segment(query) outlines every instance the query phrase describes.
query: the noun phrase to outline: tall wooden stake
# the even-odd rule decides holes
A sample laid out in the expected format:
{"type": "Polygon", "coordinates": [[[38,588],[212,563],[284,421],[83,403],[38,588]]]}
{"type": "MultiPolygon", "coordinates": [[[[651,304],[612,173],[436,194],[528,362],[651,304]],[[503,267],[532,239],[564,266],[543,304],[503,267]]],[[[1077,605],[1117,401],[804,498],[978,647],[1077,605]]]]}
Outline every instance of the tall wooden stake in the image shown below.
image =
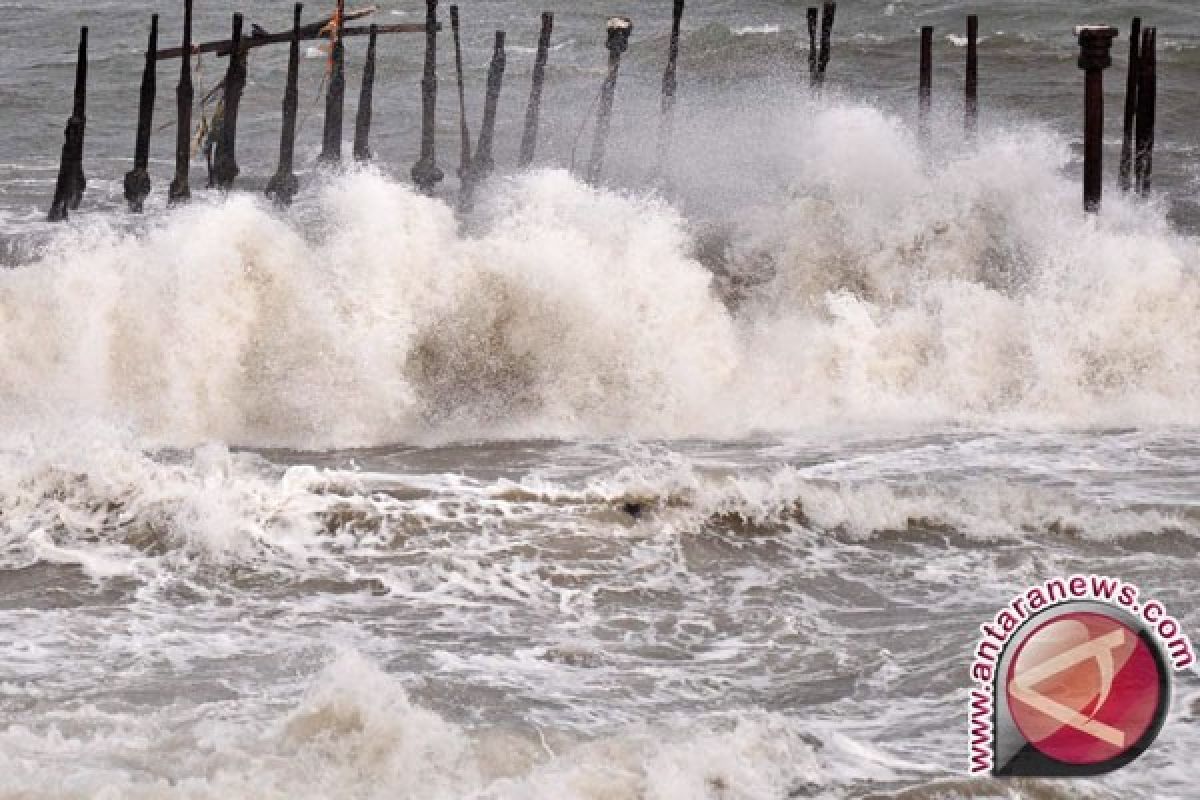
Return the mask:
{"type": "Polygon", "coordinates": [[[587,172],[587,181],[594,185],[598,184],[603,170],[621,56],[627,49],[633,26],[632,21],[626,17],[615,17],[608,20],[606,47],[609,53],[608,72],[603,86],[591,157],[587,172]]]}
{"type": "Polygon", "coordinates": [[[371,159],[369,140],[372,117],[373,89],[376,67],[377,25],[372,24],[363,76],[359,103],[357,111],[353,151],[355,160],[363,164],[371,159]]]}
{"type": "Polygon", "coordinates": [[[506,67],[506,54],[505,47],[506,35],[504,31],[495,31],[494,50],[487,77],[485,105],[479,139],[472,162],[475,184],[484,180],[494,171],[493,145],[499,98],[502,89],[503,77],[506,67]]]}
{"type": "Polygon", "coordinates": [[[242,46],[243,15],[236,12],[233,16],[232,38],[232,48],[224,83],[224,94],[223,113],[218,137],[214,168],[214,176],[217,187],[224,191],[230,190],[240,171],[236,159],[236,142],[238,115],[240,103],[246,80],[246,53],[242,46]]]}
{"type": "Polygon", "coordinates": [[[965,91],[965,124],[967,132],[971,137],[976,134],[978,127],[978,44],[979,19],[977,15],[969,15],[967,19],[967,45],[965,91]]]}
{"type": "Polygon", "coordinates": [[[1138,107],[1138,90],[1140,73],[1141,17],[1135,17],[1132,22],[1130,37],[1130,42],[1123,121],[1122,144],[1119,167],[1119,186],[1122,191],[1127,191],[1133,186],[1135,129],[1138,107]]]}
{"type": "Polygon", "coordinates": [[[326,100],[326,109],[323,136],[323,147],[318,160],[325,164],[338,164],[341,160],[345,86],[345,52],[344,41],[345,19],[345,0],[337,0],[335,16],[331,33],[330,77],[326,100]]]}
{"type": "Polygon", "coordinates": [[[134,168],[126,174],[124,181],[124,194],[131,211],[135,213],[142,213],[146,197],[150,194],[151,182],[148,172],[148,162],[156,88],[156,59],[159,17],[155,13],[151,19],[151,27],[145,59],[145,65],[141,87],[135,149],[134,168]]]}
{"type": "Polygon", "coordinates": [[[414,183],[424,192],[429,193],[444,179],[444,173],[436,164],[435,126],[437,94],[437,12],[438,0],[426,0],[426,51],[422,82],[422,122],[421,155],[411,172],[414,183]]]}
{"type": "Polygon", "coordinates": [[[818,81],[818,68],[819,48],[817,36],[819,21],[819,9],[810,6],[806,11],[809,42],[808,64],[810,75],[810,86],[816,87],[818,81]]]}
{"type": "Polygon", "coordinates": [[[1148,194],[1152,185],[1153,153],[1155,138],[1157,86],[1156,71],[1156,27],[1150,27],[1143,31],[1139,59],[1138,105],[1136,127],[1136,179],[1138,192],[1143,195],[1148,194]]]}
{"type": "Polygon", "coordinates": [[[1084,26],[1076,29],[1080,48],[1079,67],[1085,71],[1084,175],[1083,188],[1085,212],[1097,213],[1101,207],[1103,188],[1103,139],[1104,117],[1103,70],[1111,66],[1111,44],[1118,33],[1117,29],[1106,26],[1084,26]]]}
{"type": "Polygon", "coordinates": [[[674,128],[674,116],[677,88],[677,69],[682,19],[685,8],[685,0],[674,0],[673,16],[667,64],[664,74],[662,88],[661,118],[655,172],[661,174],[665,167],[672,143],[674,128]]]}
{"type": "Polygon", "coordinates": [[[471,138],[466,113],[464,71],[461,46],[461,31],[458,5],[451,5],[450,11],[455,57],[456,73],[460,118],[460,163],[458,171],[460,182],[469,180],[469,173],[471,166],[471,138]]]}
{"type": "Polygon", "coordinates": [[[82,164],[86,118],[86,100],[88,57],[88,26],[83,26],[80,31],[74,92],[73,110],[65,129],[65,137],[53,201],[47,220],[54,222],[67,220],[69,211],[79,207],[86,184],[82,164]]]}
{"type": "Polygon", "coordinates": [[[298,190],[298,181],[294,173],[294,157],[298,104],[299,49],[303,4],[298,2],[294,6],[294,19],[282,113],[282,128],[279,152],[279,163],[276,172],[266,186],[266,194],[282,207],[290,205],[298,190]]]}
{"type": "MultiPolygon", "coordinates": [[[[175,175],[168,191],[168,203],[173,205],[187,201],[190,197],[191,126],[194,91],[191,69],[191,58],[189,54],[181,58],[180,80],[176,88],[177,110],[177,135],[176,144],[175,175]]],[[[183,39],[183,49],[190,54],[192,43],[193,0],[185,0],[185,13],[183,39]]]]}
{"type": "Polygon", "coordinates": [[[543,91],[546,66],[548,62],[549,49],[553,29],[554,15],[548,11],[541,14],[541,28],[533,70],[531,91],[527,108],[518,164],[519,168],[525,169],[531,165],[535,156],[540,118],[540,109],[543,91]]]}
{"type": "Polygon", "coordinates": [[[932,45],[934,30],[933,26],[923,26],[921,30],[920,56],[919,93],[919,132],[922,139],[927,140],[930,133],[930,118],[932,107],[932,45]]]}
{"type": "Polygon", "coordinates": [[[827,2],[822,4],[821,37],[820,51],[817,66],[817,83],[819,87],[824,85],[827,68],[831,58],[831,36],[834,24],[837,7],[836,2],[827,2]]]}

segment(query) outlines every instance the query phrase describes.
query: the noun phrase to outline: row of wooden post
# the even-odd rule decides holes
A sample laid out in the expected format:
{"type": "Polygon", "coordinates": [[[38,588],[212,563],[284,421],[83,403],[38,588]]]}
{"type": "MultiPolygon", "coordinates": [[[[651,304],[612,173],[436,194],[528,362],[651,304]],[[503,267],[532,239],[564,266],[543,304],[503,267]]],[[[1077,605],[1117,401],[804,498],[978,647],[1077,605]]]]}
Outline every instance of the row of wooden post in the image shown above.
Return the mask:
{"type": "MultiPolygon", "coordinates": [[[[978,42],[979,20],[977,15],[969,15],[967,19],[965,90],[964,106],[965,114],[965,126],[968,134],[973,136],[977,132],[979,111],[978,88],[978,42]]],[[[923,139],[928,138],[930,131],[930,120],[932,113],[933,38],[935,29],[931,26],[923,26],[920,32],[920,60],[918,86],[918,130],[923,139]]]]}

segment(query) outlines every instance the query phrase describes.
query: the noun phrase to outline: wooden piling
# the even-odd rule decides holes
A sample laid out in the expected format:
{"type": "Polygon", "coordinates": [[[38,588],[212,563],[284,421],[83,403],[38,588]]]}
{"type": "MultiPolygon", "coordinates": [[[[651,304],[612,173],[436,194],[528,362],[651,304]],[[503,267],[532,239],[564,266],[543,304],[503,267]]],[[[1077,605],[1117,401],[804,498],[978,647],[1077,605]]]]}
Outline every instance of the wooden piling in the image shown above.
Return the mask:
{"type": "Polygon", "coordinates": [[[124,194],[131,211],[135,213],[142,213],[144,206],[144,202],[151,190],[151,182],[148,172],[149,149],[153,122],[153,115],[156,92],[156,59],[159,15],[155,14],[151,16],[151,27],[145,59],[145,64],[141,87],[135,147],[134,168],[126,174],[124,181],[124,194]]]}
{"type": "Polygon", "coordinates": [[[1151,190],[1153,165],[1153,153],[1155,138],[1157,84],[1156,75],[1156,27],[1150,27],[1143,31],[1139,57],[1139,74],[1136,131],[1136,155],[1135,166],[1137,191],[1144,196],[1151,190]]]}
{"type": "Polygon", "coordinates": [[[437,12],[438,0],[426,0],[426,49],[422,83],[422,130],[420,158],[412,169],[411,174],[414,182],[423,192],[430,193],[445,176],[436,163],[435,127],[437,91],[436,69],[437,65],[437,12]]]}
{"type": "Polygon", "coordinates": [[[967,19],[967,44],[965,90],[965,125],[968,135],[974,136],[978,128],[978,42],[979,20],[978,15],[969,15],[967,19]]]}
{"type": "Polygon", "coordinates": [[[1085,212],[1097,213],[1101,207],[1103,188],[1103,139],[1104,117],[1103,70],[1111,66],[1111,47],[1113,39],[1118,35],[1117,29],[1106,26],[1083,26],[1076,29],[1080,50],[1079,67],[1085,71],[1084,169],[1083,191],[1085,212]]]}
{"type": "Polygon", "coordinates": [[[218,136],[214,170],[214,178],[217,187],[224,191],[230,190],[240,171],[236,159],[236,142],[238,114],[246,79],[246,54],[242,46],[243,14],[234,12],[231,38],[232,46],[231,55],[224,81],[224,91],[223,112],[218,136]]]}
{"type": "Polygon", "coordinates": [[[809,37],[809,44],[808,63],[810,75],[810,86],[816,87],[818,81],[817,72],[819,49],[817,35],[819,23],[819,9],[810,6],[807,10],[807,25],[809,37]]]}
{"type": "Polygon", "coordinates": [[[602,90],[591,157],[587,172],[587,181],[594,185],[598,184],[602,173],[611,123],[611,119],[621,56],[627,49],[633,26],[632,21],[626,17],[614,17],[609,19],[606,26],[607,32],[606,48],[609,52],[608,71],[602,90]]]}
{"type": "Polygon", "coordinates": [[[1120,159],[1118,184],[1122,191],[1127,191],[1133,186],[1134,158],[1134,144],[1135,130],[1138,107],[1138,90],[1140,75],[1141,17],[1135,17],[1131,24],[1130,42],[1123,121],[1122,145],[1120,159]]]}
{"type": "Polygon", "coordinates": [[[836,2],[827,2],[822,5],[820,52],[817,65],[817,86],[821,88],[824,84],[828,65],[831,59],[831,38],[837,7],[836,2]]]}
{"type": "Polygon", "coordinates": [[[675,0],[674,5],[667,64],[664,74],[662,86],[661,118],[655,172],[661,175],[665,167],[672,143],[674,127],[674,114],[677,90],[677,66],[679,51],[682,18],[685,10],[685,0],[675,0]]]}
{"type": "Polygon", "coordinates": [[[279,162],[277,170],[268,183],[265,193],[281,207],[289,206],[299,189],[298,180],[294,174],[294,154],[299,95],[298,90],[299,55],[303,3],[295,3],[294,8],[294,23],[290,48],[282,113],[282,127],[279,152],[279,162]]]}
{"type": "Polygon", "coordinates": [[[318,158],[319,163],[334,165],[341,162],[345,85],[345,53],[344,40],[345,18],[345,0],[337,0],[336,9],[330,32],[331,44],[329,85],[327,90],[322,150],[318,158]]]}
{"type": "Polygon", "coordinates": [[[367,163],[371,158],[369,143],[370,129],[372,118],[373,90],[376,67],[377,25],[371,25],[372,33],[369,39],[367,54],[364,68],[359,102],[357,111],[353,152],[355,160],[361,163],[367,163]]]}
{"type": "Polygon", "coordinates": [[[285,207],[290,205],[298,190],[298,180],[294,174],[294,153],[299,95],[298,90],[299,52],[303,3],[295,3],[294,8],[294,23],[290,48],[282,113],[282,128],[279,152],[279,163],[275,173],[268,183],[265,192],[278,206],[285,207]]]}
{"type": "MultiPolygon", "coordinates": [[[[187,201],[190,197],[191,125],[194,94],[191,66],[191,55],[181,58],[180,78],[176,88],[177,110],[177,131],[175,161],[175,175],[168,191],[168,201],[171,206],[187,201]]],[[[190,53],[192,46],[193,0],[185,0],[183,41],[182,46],[183,50],[190,53]]]]}
{"type": "Polygon", "coordinates": [[[554,19],[553,13],[543,12],[541,16],[541,27],[532,77],[531,91],[527,107],[525,121],[518,162],[518,168],[525,169],[531,165],[535,156],[540,118],[540,109],[554,19]]]}
{"type": "Polygon", "coordinates": [[[86,118],[86,97],[88,62],[88,26],[83,26],[80,31],[77,59],[73,109],[66,126],[58,176],[52,205],[47,220],[54,222],[67,220],[69,211],[79,207],[86,184],[82,164],[86,118]]]}
{"type": "Polygon", "coordinates": [[[456,75],[460,120],[460,163],[458,171],[460,181],[468,181],[471,165],[471,140],[466,114],[464,73],[461,45],[461,30],[458,5],[451,5],[450,11],[455,57],[456,75]]]}
{"type": "Polygon", "coordinates": [[[918,127],[921,139],[928,139],[930,132],[930,119],[932,108],[932,46],[934,30],[933,26],[925,26],[921,28],[920,50],[918,127]]]}
{"type": "Polygon", "coordinates": [[[488,177],[494,170],[493,146],[497,111],[506,65],[506,54],[505,47],[506,35],[504,31],[495,31],[494,50],[487,77],[486,94],[483,119],[478,142],[472,162],[473,183],[477,185],[488,177]]]}

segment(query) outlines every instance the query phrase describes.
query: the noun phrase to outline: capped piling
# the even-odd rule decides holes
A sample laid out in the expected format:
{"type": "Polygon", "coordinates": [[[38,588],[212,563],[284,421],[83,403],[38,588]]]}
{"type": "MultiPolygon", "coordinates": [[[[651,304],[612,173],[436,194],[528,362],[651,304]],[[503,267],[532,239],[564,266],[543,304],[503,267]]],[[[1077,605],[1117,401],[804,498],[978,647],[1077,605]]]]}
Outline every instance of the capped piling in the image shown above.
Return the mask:
{"type": "Polygon", "coordinates": [[[545,75],[554,20],[553,13],[543,12],[541,16],[541,27],[533,71],[530,96],[527,107],[518,163],[518,167],[524,169],[531,165],[535,156],[540,118],[540,111],[545,75]]]}
{"type": "Polygon", "coordinates": [[[187,201],[190,197],[191,125],[194,94],[191,66],[193,11],[193,0],[185,0],[184,21],[182,48],[188,55],[181,57],[180,78],[176,88],[177,112],[177,131],[175,157],[175,173],[174,178],[168,189],[168,203],[173,205],[187,201]]]}
{"type": "Polygon", "coordinates": [[[608,20],[606,27],[607,33],[606,48],[609,54],[607,75],[602,89],[592,151],[587,173],[587,181],[592,185],[598,184],[603,170],[621,56],[627,50],[633,27],[632,21],[626,17],[613,17],[608,20]]]}
{"type": "Polygon", "coordinates": [[[438,0],[426,0],[426,50],[422,81],[422,124],[421,151],[419,159],[412,169],[411,174],[414,182],[423,192],[430,193],[445,176],[436,163],[435,125],[437,97],[437,12],[438,0]]]}
{"type": "Polygon", "coordinates": [[[144,206],[144,202],[151,190],[151,182],[148,172],[149,151],[156,91],[156,60],[159,16],[155,13],[151,18],[151,26],[145,58],[145,66],[141,85],[135,147],[134,168],[126,174],[124,181],[124,195],[132,213],[142,213],[144,206]]]}
{"type": "Polygon", "coordinates": [[[275,173],[268,183],[265,193],[279,205],[285,207],[290,205],[298,190],[298,180],[294,173],[294,156],[298,106],[299,45],[301,34],[301,18],[303,11],[303,3],[295,3],[294,8],[294,22],[290,47],[285,90],[282,111],[282,126],[279,153],[279,163],[275,173]]]}
{"type": "Polygon", "coordinates": [[[329,63],[330,69],[329,85],[326,97],[326,106],[323,135],[323,145],[318,161],[324,164],[338,164],[341,160],[341,154],[344,108],[345,82],[345,50],[344,41],[345,19],[345,0],[337,0],[335,13],[330,25],[331,46],[329,63]]]}
{"type": "Polygon", "coordinates": [[[1104,116],[1103,71],[1111,65],[1111,46],[1118,33],[1117,29],[1109,26],[1083,26],[1076,28],[1080,51],[1078,66],[1085,71],[1084,169],[1083,188],[1085,212],[1094,213],[1100,211],[1103,189],[1103,140],[1104,116]]]}
{"type": "Polygon", "coordinates": [[[1153,153],[1155,138],[1157,86],[1156,73],[1156,27],[1150,27],[1143,31],[1139,57],[1139,74],[1136,131],[1136,144],[1137,152],[1135,164],[1137,191],[1143,195],[1148,194],[1152,185],[1153,153]]]}
{"type": "Polygon", "coordinates": [[[214,166],[214,178],[217,187],[224,191],[230,190],[240,171],[236,158],[236,145],[238,114],[246,80],[246,52],[242,46],[243,14],[233,13],[230,57],[224,81],[224,98],[214,166]]]}
{"type": "Polygon", "coordinates": [[[965,125],[968,135],[972,136],[976,134],[978,126],[978,43],[979,19],[977,15],[968,15],[967,20],[967,43],[964,108],[965,112],[965,125]]]}
{"type": "Polygon", "coordinates": [[[86,103],[88,60],[88,26],[83,26],[80,30],[74,91],[73,109],[66,125],[60,163],[55,192],[48,218],[52,222],[67,220],[69,210],[74,210],[79,207],[86,184],[82,164],[86,122],[86,103]]]}
{"type": "Polygon", "coordinates": [[[1129,59],[1127,67],[1126,90],[1124,107],[1122,141],[1119,170],[1119,186],[1122,191],[1127,191],[1133,186],[1134,158],[1134,144],[1136,121],[1138,109],[1138,90],[1140,75],[1141,17],[1135,17],[1132,22],[1130,36],[1129,59]]]}
{"type": "Polygon", "coordinates": [[[373,92],[376,67],[376,54],[378,27],[372,23],[362,81],[359,103],[357,111],[353,152],[355,160],[361,163],[368,162],[371,158],[369,141],[372,118],[373,92]]]}

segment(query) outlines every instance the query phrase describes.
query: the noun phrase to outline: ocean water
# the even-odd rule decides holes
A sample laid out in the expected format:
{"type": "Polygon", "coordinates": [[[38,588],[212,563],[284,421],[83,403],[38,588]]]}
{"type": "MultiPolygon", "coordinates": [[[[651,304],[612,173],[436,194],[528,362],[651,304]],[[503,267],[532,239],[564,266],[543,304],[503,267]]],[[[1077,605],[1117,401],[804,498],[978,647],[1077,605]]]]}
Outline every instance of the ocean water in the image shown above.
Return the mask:
{"type": "MultiPolygon", "coordinates": [[[[458,123],[449,37],[441,38],[438,157],[449,177],[433,198],[417,194],[406,180],[418,149],[421,37],[382,39],[371,167],[318,172],[323,54],[312,48],[303,64],[298,203],[281,213],[260,196],[275,165],[285,47],[254,51],[240,129],[241,192],[205,193],[202,161],[193,163],[194,202],[168,212],[164,192],[172,172],[174,66],[161,67],[151,170],[156,189],[142,217],[123,209],[148,11],[161,12],[163,47],[179,36],[179,3],[0,2],[0,657],[0,798],[647,798],[1194,798],[1200,733],[1200,672],[1178,673],[1168,721],[1155,747],[1123,771],[1082,782],[966,778],[968,669],[981,624],[1023,587],[1075,571],[1119,576],[1160,600],[1194,637],[1200,628],[1200,225],[1196,179],[1200,12],[1189,3],[846,3],[840,8],[826,92],[809,93],[802,2],[691,2],[685,19],[676,135],[665,170],[656,174],[657,107],[671,3],[558,3],[536,169],[517,174],[514,164],[542,4],[463,1],[469,121],[476,132],[493,29],[506,29],[511,47],[497,135],[498,171],[468,215],[457,211],[458,123]],[[1160,120],[1154,194],[1143,201],[1114,189],[1126,41],[1119,39],[1108,81],[1108,186],[1102,215],[1082,215],[1078,165],[1082,83],[1070,27],[1096,21],[1126,26],[1135,12],[1160,29],[1160,120]],[[80,23],[92,26],[85,206],[63,226],[46,223],[80,23]],[[610,12],[634,17],[603,186],[583,183],[596,92],[604,76],[603,22],[610,12]],[[966,13],[982,15],[980,132],[963,135],[960,40],[966,13]],[[914,133],[917,28],[937,25],[933,139],[914,133]]],[[[234,3],[198,2],[197,37],[223,36],[234,3]]],[[[288,26],[290,3],[259,3],[246,13],[269,31],[288,26]]],[[[420,3],[382,2],[377,20],[420,21],[420,3]]],[[[349,124],[365,45],[349,44],[349,124]]],[[[201,60],[200,88],[220,79],[219,59],[201,60]]]]}

